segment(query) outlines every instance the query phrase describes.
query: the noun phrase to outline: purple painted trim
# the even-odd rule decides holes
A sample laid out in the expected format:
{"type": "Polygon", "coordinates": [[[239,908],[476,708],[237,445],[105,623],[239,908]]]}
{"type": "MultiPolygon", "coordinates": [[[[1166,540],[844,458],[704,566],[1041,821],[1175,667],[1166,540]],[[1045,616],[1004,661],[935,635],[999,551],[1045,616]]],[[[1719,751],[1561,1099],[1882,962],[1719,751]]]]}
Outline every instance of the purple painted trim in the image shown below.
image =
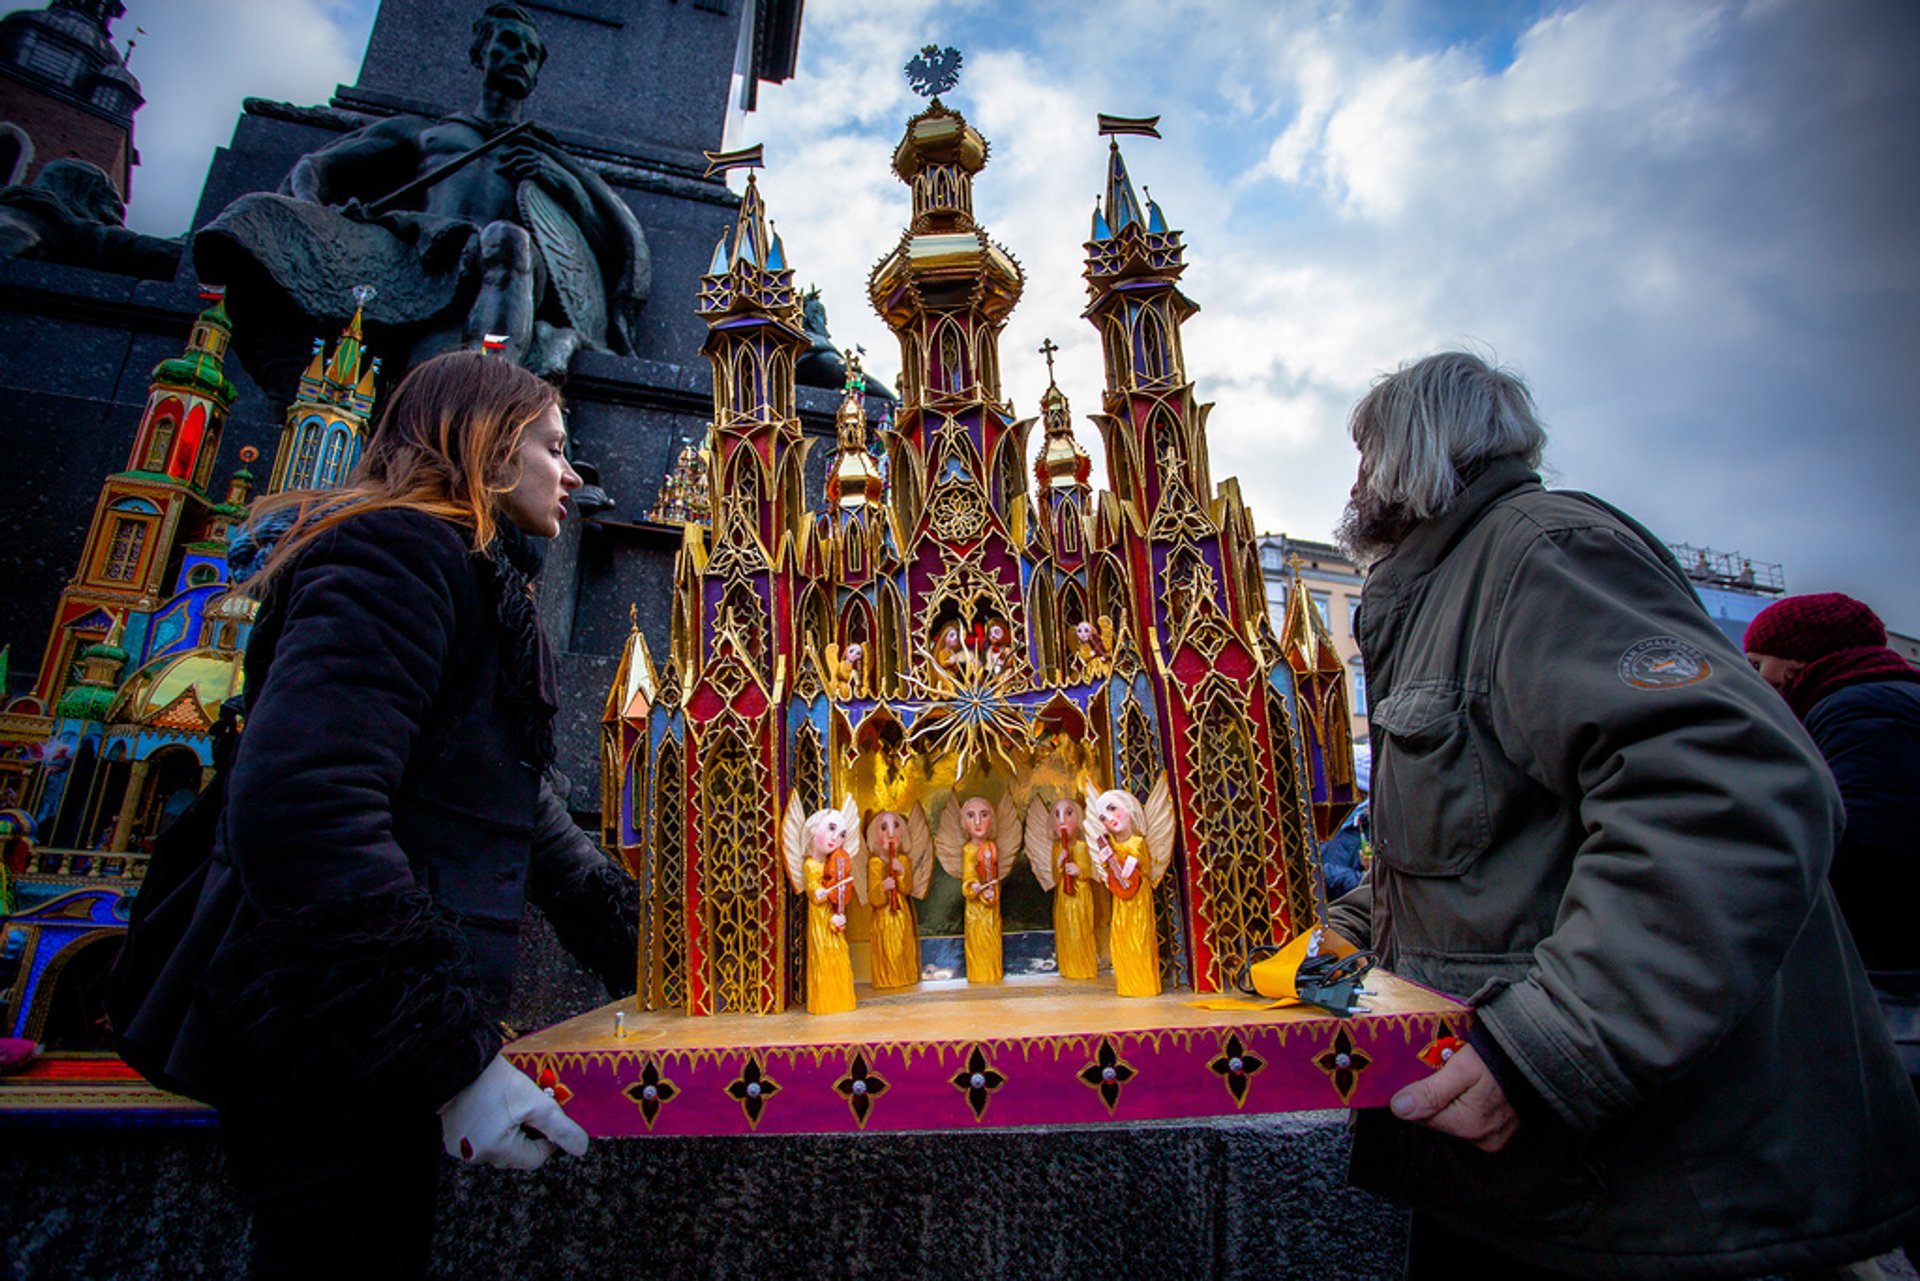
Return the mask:
{"type": "Polygon", "coordinates": [[[773,1045],[651,1051],[603,1049],[533,1053],[507,1048],[507,1057],[532,1076],[550,1068],[562,1088],[567,1112],[595,1137],[846,1133],[1121,1122],[1384,1105],[1395,1090],[1432,1072],[1417,1056],[1434,1039],[1464,1030],[1467,1013],[1460,1011],[1187,1028],[912,1044],[773,1045]],[[866,1067],[864,1092],[852,1085],[856,1055],[866,1067]],[[654,1096],[647,1100],[643,1074],[651,1062],[654,1096]],[[652,1103],[650,1125],[641,1103],[652,1103]]]}

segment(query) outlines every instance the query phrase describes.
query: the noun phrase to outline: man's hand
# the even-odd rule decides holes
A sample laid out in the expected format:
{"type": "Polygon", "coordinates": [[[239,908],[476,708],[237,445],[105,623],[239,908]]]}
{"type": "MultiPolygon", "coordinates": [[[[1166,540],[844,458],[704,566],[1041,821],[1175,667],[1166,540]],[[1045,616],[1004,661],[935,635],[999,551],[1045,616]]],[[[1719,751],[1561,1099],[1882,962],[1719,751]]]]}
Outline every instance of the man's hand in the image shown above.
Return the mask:
{"type": "Polygon", "coordinates": [[[1462,1046],[1435,1074],[1396,1093],[1390,1103],[1391,1112],[1400,1119],[1415,1122],[1473,1143],[1485,1152],[1497,1152],[1511,1140],[1520,1122],[1503,1090],[1472,1046],[1462,1046]]]}

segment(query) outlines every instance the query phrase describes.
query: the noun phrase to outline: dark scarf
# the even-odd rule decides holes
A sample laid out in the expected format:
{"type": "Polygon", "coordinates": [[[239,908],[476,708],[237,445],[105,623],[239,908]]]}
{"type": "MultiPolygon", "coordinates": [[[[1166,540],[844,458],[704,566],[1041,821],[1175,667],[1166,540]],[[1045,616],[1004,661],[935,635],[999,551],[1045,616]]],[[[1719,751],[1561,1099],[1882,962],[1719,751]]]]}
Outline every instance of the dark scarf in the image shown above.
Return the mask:
{"type": "Polygon", "coordinates": [[[1838,649],[1808,663],[1789,680],[1783,693],[1797,717],[1804,720],[1822,700],[1846,686],[1883,681],[1920,681],[1920,672],[1886,645],[1864,645],[1838,649]]]}
{"type": "Polygon", "coordinates": [[[552,657],[541,629],[534,584],[545,560],[545,544],[512,525],[503,525],[483,557],[484,576],[493,581],[496,614],[503,628],[503,681],[515,730],[527,763],[544,770],[555,757],[553,721],[558,709],[557,686],[552,657]]]}

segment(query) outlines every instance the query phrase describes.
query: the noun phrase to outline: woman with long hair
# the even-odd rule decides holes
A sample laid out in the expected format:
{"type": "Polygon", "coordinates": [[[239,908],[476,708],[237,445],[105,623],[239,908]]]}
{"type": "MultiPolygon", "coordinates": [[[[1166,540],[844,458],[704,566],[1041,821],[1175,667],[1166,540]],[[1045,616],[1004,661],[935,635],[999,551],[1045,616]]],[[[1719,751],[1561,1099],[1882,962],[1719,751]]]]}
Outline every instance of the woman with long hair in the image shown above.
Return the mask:
{"type": "Polygon", "coordinates": [[[220,828],[192,924],[125,1038],[156,1046],[162,1081],[220,1106],[231,1176],[253,1219],[254,1275],[420,1274],[428,1262],[439,1147],[460,1159],[531,1168],[558,1146],[584,1151],[585,1136],[544,1092],[498,1056],[523,906],[529,898],[550,918],[562,943],[618,995],[634,990],[637,890],[577,826],[543,779],[553,756],[554,692],[532,590],[544,540],[561,529],[567,495],[581,483],[565,458],[566,435],[556,390],[503,358],[469,350],[423,362],[391,394],[361,463],[345,489],[264,499],[233,551],[234,570],[261,605],[246,657],[246,706],[220,828]]]}

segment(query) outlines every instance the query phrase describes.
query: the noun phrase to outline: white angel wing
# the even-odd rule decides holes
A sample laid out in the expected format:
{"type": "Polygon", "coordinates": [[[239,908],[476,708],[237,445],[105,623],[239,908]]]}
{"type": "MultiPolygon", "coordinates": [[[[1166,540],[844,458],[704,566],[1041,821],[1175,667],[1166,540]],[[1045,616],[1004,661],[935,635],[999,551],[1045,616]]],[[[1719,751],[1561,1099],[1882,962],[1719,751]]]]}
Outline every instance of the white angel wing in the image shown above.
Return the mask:
{"type": "Polygon", "coordinates": [[[1084,789],[1084,797],[1082,827],[1086,837],[1090,851],[1097,849],[1101,840],[1106,834],[1104,825],[1098,817],[1098,805],[1099,791],[1091,785],[1086,785],[1084,789]]]}
{"type": "Polygon", "coordinates": [[[1043,796],[1036,792],[1028,805],[1025,828],[1025,853],[1036,880],[1048,891],[1053,891],[1055,879],[1052,853],[1053,837],[1053,824],[1051,818],[1051,807],[1043,796]]]}
{"type": "Polygon", "coordinates": [[[1149,795],[1145,807],[1147,845],[1151,863],[1150,874],[1151,882],[1157,886],[1171,861],[1177,825],[1168,775],[1162,772],[1149,795]]]}
{"type": "Polygon", "coordinates": [[[996,844],[1000,854],[999,880],[1004,881],[1010,872],[1021,846],[1023,825],[1020,811],[1010,791],[1003,795],[997,808],[997,823],[996,844]]]}
{"type": "Polygon", "coordinates": [[[960,799],[956,796],[949,798],[942,811],[937,832],[934,837],[933,847],[941,866],[957,880],[963,877],[963,851],[964,839],[959,819],[960,799]]]}
{"type": "Polygon", "coordinates": [[[844,844],[852,871],[853,888],[855,896],[862,905],[868,904],[868,878],[863,856],[863,836],[860,824],[860,810],[857,800],[849,793],[845,798],[841,810],[841,818],[846,835],[844,844]]]}
{"type": "Polygon", "coordinates": [[[925,898],[929,888],[933,863],[932,836],[923,806],[917,803],[912,806],[908,815],[907,848],[913,875],[912,897],[925,898]]]}
{"type": "Polygon", "coordinates": [[[796,791],[790,798],[784,815],[782,827],[782,848],[785,863],[793,889],[804,894],[805,884],[804,868],[805,848],[805,812],[800,795],[796,791]]]}

